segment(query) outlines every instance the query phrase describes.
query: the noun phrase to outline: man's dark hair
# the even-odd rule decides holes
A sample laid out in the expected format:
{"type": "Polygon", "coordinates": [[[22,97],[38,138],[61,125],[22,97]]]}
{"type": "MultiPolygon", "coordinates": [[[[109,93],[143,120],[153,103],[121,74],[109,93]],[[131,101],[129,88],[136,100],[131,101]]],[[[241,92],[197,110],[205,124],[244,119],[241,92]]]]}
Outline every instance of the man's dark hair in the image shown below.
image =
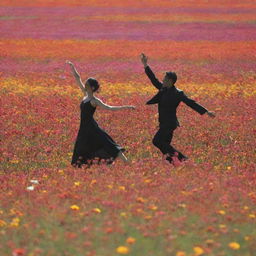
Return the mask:
{"type": "Polygon", "coordinates": [[[94,92],[96,92],[99,88],[100,86],[97,80],[93,78],[88,78],[88,80],[87,80],[89,84],[93,91],[94,92]]]}
{"type": "Polygon", "coordinates": [[[177,80],[177,76],[175,72],[166,72],[167,77],[171,79],[172,79],[173,83],[174,83],[174,85],[177,80]]]}

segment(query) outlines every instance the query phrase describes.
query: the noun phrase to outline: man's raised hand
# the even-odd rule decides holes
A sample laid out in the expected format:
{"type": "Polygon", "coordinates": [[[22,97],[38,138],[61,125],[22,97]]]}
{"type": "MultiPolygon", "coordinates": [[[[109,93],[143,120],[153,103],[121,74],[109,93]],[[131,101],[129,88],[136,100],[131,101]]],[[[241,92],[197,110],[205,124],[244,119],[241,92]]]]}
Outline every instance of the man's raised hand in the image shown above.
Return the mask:
{"type": "Polygon", "coordinates": [[[148,57],[143,53],[141,53],[141,61],[145,68],[147,65],[148,57]]]}

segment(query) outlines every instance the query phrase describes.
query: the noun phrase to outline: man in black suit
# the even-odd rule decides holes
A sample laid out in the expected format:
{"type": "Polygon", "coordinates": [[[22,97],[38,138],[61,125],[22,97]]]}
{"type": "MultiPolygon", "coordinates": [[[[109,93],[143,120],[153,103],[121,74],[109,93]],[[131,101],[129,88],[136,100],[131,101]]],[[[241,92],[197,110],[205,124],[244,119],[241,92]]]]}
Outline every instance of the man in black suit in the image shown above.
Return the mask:
{"type": "Polygon", "coordinates": [[[180,102],[183,102],[197,112],[202,115],[206,113],[211,117],[215,117],[214,113],[208,110],[193,100],[186,96],[184,92],[176,88],[174,85],[177,79],[177,76],[175,72],[166,72],[162,83],[157,79],[152,71],[148,65],[148,57],[141,53],[141,60],[145,68],[145,72],[153,85],[160,91],[156,94],[153,98],[146,103],[149,104],[158,104],[159,122],[159,129],[155,135],[152,142],[165,155],[167,160],[172,164],[175,156],[181,161],[187,160],[187,157],[177,150],[170,144],[172,140],[174,131],[179,125],[179,123],[176,114],[176,110],[180,102]]]}

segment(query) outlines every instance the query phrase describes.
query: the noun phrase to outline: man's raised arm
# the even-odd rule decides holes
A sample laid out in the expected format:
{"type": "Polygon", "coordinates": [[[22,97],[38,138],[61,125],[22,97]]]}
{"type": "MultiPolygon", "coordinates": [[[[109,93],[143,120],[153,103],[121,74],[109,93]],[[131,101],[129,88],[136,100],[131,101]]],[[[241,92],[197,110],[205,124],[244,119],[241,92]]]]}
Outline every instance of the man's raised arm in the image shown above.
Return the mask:
{"type": "Polygon", "coordinates": [[[143,52],[141,55],[141,61],[144,66],[145,70],[145,72],[153,85],[158,89],[160,90],[162,88],[162,84],[155,76],[151,69],[148,65],[147,60],[148,62],[148,58],[143,52]]]}

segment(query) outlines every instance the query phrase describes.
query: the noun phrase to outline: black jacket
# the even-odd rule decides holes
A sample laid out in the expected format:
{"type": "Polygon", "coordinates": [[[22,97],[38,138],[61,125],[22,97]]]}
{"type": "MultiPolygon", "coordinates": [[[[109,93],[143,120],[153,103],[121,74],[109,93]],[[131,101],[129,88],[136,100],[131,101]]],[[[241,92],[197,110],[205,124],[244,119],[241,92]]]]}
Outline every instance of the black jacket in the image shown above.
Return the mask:
{"type": "Polygon", "coordinates": [[[179,124],[176,114],[176,110],[178,106],[181,101],[202,115],[208,111],[204,107],[197,103],[193,100],[187,97],[184,92],[178,89],[174,86],[170,87],[163,87],[163,84],[157,79],[152,71],[148,65],[145,69],[145,71],[152,83],[159,91],[154,97],[147,102],[147,104],[158,104],[159,122],[161,126],[167,126],[171,127],[175,129],[179,124]]]}

